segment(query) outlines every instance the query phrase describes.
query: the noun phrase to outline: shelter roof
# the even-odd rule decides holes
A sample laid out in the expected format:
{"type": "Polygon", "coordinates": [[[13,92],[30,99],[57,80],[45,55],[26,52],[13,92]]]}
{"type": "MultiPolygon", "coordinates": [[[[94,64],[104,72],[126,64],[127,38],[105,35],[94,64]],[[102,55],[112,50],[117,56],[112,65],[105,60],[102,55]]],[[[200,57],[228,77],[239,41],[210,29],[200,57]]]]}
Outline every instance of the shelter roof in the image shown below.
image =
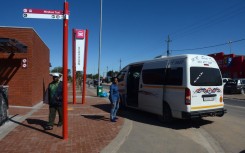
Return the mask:
{"type": "Polygon", "coordinates": [[[7,38],[0,38],[0,53],[26,53],[27,51],[27,46],[23,44],[15,39],[7,38]]]}

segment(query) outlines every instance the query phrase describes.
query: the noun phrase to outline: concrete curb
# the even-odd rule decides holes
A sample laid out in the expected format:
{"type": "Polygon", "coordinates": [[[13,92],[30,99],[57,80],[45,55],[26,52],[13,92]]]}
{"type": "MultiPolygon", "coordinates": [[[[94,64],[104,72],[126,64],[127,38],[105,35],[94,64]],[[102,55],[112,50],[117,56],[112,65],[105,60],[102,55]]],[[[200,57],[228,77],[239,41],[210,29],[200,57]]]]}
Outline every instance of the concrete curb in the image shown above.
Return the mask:
{"type": "Polygon", "coordinates": [[[127,119],[125,119],[123,126],[119,133],[109,144],[110,145],[108,145],[100,152],[103,153],[115,153],[119,150],[120,146],[124,143],[130,133],[132,129],[132,121],[127,119]]]}
{"type": "MultiPolygon", "coordinates": [[[[133,122],[132,121],[125,118],[124,119],[124,123],[121,129],[116,137],[100,152],[103,153],[115,153],[119,150],[120,146],[124,143],[131,131],[133,126],[133,122]]],[[[109,103],[109,99],[107,97],[107,99],[109,103]]],[[[107,90],[106,90],[107,92],[109,91],[107,90]]],[[[89,90],[91,90],[90,88],[89,90]]]]}

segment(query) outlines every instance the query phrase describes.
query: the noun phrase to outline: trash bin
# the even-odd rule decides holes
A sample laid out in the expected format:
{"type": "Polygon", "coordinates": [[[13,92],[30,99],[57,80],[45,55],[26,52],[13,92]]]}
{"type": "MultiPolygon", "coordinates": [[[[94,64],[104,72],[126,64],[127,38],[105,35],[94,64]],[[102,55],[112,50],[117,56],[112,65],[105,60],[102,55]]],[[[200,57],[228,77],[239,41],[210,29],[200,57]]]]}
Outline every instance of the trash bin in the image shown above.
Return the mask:
{"type": "Polygon", "coordinates": [[[4,124],[8,119],[8,86],[0,86],[0,126],[4,124]]]}
{"type": "Polygon", "coordinates": [[[103,92],[103,87],[101,86],[97,86],[97,96],[101,96],[103,92]]]}

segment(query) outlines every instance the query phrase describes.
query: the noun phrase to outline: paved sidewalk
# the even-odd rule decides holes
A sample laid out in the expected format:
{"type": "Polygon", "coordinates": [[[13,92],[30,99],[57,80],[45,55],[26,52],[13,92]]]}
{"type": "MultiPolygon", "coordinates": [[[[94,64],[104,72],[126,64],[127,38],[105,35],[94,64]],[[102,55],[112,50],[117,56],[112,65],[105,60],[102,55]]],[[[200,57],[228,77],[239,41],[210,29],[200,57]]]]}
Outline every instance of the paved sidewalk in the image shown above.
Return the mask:
{"type": "MultiPolygon", "coordinates": [[[[104,148],[108,148],[109,143],[115,138],[116,138],[119,132],[122,128],[124,124],[124,119],[120,117],[116,123],[110,122],[109,115],[110,106],[108,98],[104,98],[96,97],[96,89],[91,88],[87,88],[86,99],[86,103],[82,105],[81,102],[81,93],[77,92],[77,104],[73,105],[72,102],[71,91],[69,92],[68,117],[68,140],[62,140],[62,127],[54,126],[54,130],[46,131],[42,128],[46,125],[48,118],[48,105],[41,103],[33,107],[24,107],[10,106],[9,111],[10,120],[2,126],[0,128],[0,151],[3,153],[27,153],[31,152],[40,153],[48,153],[52,152],[67,153],[96,153],[101,152],[104,148]]],[[[58,116],[56,116],[56,124],[58,120],[58,116]]]]}

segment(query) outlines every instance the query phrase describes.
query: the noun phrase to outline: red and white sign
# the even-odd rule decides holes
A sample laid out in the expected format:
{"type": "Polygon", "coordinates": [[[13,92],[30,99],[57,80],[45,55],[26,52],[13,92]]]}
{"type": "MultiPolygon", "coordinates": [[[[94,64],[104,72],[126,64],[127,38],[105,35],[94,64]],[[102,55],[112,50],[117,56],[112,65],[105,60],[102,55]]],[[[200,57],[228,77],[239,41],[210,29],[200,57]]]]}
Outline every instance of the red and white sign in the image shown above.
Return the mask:
{"type": "Polygon", "coordinates": [[[23,13],[27,13],[40,14],[50,14],[59,15],[63,15],[63,11],[61,10],[47,10],[35,9],[31,9],[25,8],[24,10],[23,8],[23,13]]]}
{"type": "Polygon", "coordinates": [[[61,10],[47,10],[33,9],[29,9],[25,8],[27,9],[23,9],[23,17],[26,18],[32,18],[47,19],[62,19],[64,18],[63,11],[61,10]]]}
{"type": "Polygon", "coordinates": [[[76,71],[83,71],[84,67],[84,61],[85,45],[85,30],[80,30],[76,29],[74,30],[75,32],[75,38],[74,42],[75,40],[75,44],[76,60],[76,71]]]}

